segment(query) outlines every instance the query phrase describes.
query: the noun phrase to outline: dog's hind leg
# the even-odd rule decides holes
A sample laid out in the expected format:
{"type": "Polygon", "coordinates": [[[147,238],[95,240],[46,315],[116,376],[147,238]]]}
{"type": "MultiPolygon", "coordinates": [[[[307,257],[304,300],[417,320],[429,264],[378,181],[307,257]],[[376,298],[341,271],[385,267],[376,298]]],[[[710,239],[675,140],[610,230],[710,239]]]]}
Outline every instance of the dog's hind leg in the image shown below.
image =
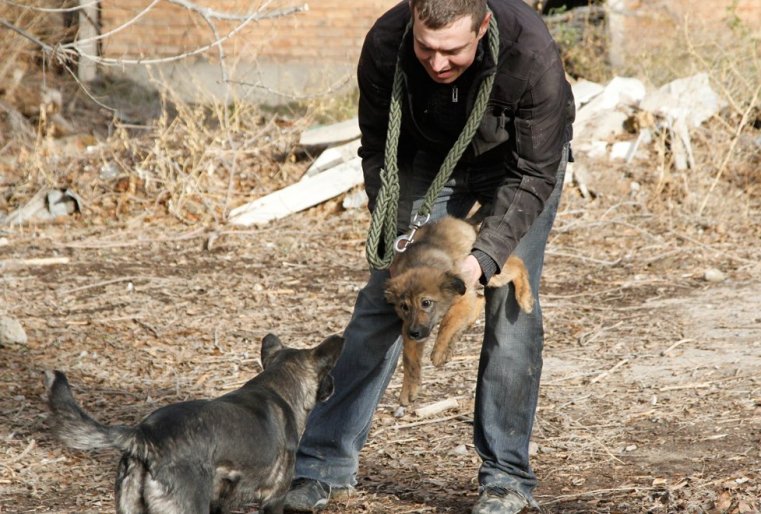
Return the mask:
{"type": "MultiPolygon", "coordinates": [[[[210,514],[212,495],[212,475],[202,464],[185,462],[177,464],[162,467],[152,473],[148,472],[144,480],[143,497],[146,507],[145,514],[210,514]]],[[[227,509],[220,511],[227,513],[227,509]]]]}
{"type": "Polygon", "coordinates": [[[146,514],[143,497],[145,477],[147,472],[143,463],[127,454],[123,454],[118,467],[115,488],[115,496],[116,510],[118,514],[146,514]]]}
{"type": "Polygon", "coordinates": [[[284,508],[285,494],[277,498],[271,498],[261,504],[261,514],[283,514],[284,508]]]}
{"type": "Polygon", "coordinates": [[[403,382],[400,397],[400,404],[406,406],[413,402],[417,398],[421,382],[421,371],[422,349],[423,344],[403,336],[403,382]]]}
{"type": "Polygon", "coordinates": [[[477,295],[474,289],[470,289],[455,301],[442,319],[434,346],[431,355],[431,361],[435,366],[440,367],[450,359],[453,349],[452,345],[461,335],[467,329],[475,322],[483,308],[484,298],[477,295]]]}
{"type": "Polygon", "coordinates": [[[516,300],[520,308],[527,313],[531,313],[533,309],[534,299],[526,267],[522,259],[516,256],[510,256],[499,274],[492,277],[488,284],[488,287],[501,287],[513,281],[516,300]]]}

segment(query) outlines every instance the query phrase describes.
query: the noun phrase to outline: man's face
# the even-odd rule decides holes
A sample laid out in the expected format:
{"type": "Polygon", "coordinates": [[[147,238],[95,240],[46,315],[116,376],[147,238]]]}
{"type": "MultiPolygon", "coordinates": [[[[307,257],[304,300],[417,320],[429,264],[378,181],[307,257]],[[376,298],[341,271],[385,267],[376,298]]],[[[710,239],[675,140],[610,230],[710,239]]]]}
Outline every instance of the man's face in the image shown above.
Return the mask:
{"type": "Polygon", "coordinates": [[[432,80],[438,83],[447,84],[454,82],[474,62],[479,40],[485,35],[490,19],[490,14],[486,15],[477,32],[472,31],[472,17],[464,16],[444,27],[436,30],[428,28],[419,18],[415,11],[413,26],[413,45],[415,54],[432,80]]]}

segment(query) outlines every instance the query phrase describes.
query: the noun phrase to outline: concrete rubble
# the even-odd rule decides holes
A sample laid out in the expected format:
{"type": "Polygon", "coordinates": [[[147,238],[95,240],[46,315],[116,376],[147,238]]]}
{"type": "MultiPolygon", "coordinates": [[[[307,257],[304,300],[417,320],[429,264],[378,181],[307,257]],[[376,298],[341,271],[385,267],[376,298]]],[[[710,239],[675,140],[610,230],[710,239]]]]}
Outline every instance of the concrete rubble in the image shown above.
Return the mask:
{"type": "MultiPolygon", "coordinates": [[[[573,84],[577,113],[574,128],[573,150],[577,161],[570,166],[565,181],[575,183],[584,197],[594,197],[594,192],[587,183],[588,177],[584,163],[591,159],[622,160],[626,162],[649,158],[655,131],[667,131],[676,169],[685,169],[694,165],[689,132],[706,121],[724,106],[721,100],[711,87],[706,73],[699,73],[693,76],[676,80],[654,90],[649,90],[643,82],[635,78],[615,77],[605,85],[581,79],[573,84]]],[[[337,124],[317,127],[304,132],[298,143],[304,147],[321,152],[299,182],[234,209],[229,218],[230,223],[243,226],[262,225],[348,192],[343,202],[344,208],[360,208],[366,206],[367,196],[357,187],[362,184],[361,160],[357,157],[360,134],[357,119],[353,118],[337,124]]]]}

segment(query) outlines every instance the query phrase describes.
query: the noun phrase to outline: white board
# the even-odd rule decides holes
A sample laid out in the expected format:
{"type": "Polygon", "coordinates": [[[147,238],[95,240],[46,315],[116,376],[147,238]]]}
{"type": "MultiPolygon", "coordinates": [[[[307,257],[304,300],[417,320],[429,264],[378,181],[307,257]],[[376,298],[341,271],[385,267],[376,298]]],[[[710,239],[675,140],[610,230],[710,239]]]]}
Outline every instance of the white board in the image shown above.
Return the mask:
{"type": "Polygon", "coordinates": [[[360,157],[356,157],[352,160],[286,187],[271,194],[233,209],[230,214],[229,222],[239,226],[262,225],[274,220],[279,219],[321,203],[342,193],[363,182],[363,176],[360,157]]]}

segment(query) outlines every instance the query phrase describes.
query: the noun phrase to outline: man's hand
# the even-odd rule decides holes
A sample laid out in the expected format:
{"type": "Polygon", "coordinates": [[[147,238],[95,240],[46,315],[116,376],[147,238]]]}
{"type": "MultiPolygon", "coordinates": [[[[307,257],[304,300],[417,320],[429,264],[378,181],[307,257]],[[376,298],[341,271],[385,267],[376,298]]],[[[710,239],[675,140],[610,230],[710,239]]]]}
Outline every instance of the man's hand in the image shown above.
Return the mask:
{"type": "Polygon", "coordinates": [[[468,255],[461,265],[461,274],[467,288],[473,288],[479,280],[482,274],[482,271],[477,259],[472,255],[468,255]]]}

